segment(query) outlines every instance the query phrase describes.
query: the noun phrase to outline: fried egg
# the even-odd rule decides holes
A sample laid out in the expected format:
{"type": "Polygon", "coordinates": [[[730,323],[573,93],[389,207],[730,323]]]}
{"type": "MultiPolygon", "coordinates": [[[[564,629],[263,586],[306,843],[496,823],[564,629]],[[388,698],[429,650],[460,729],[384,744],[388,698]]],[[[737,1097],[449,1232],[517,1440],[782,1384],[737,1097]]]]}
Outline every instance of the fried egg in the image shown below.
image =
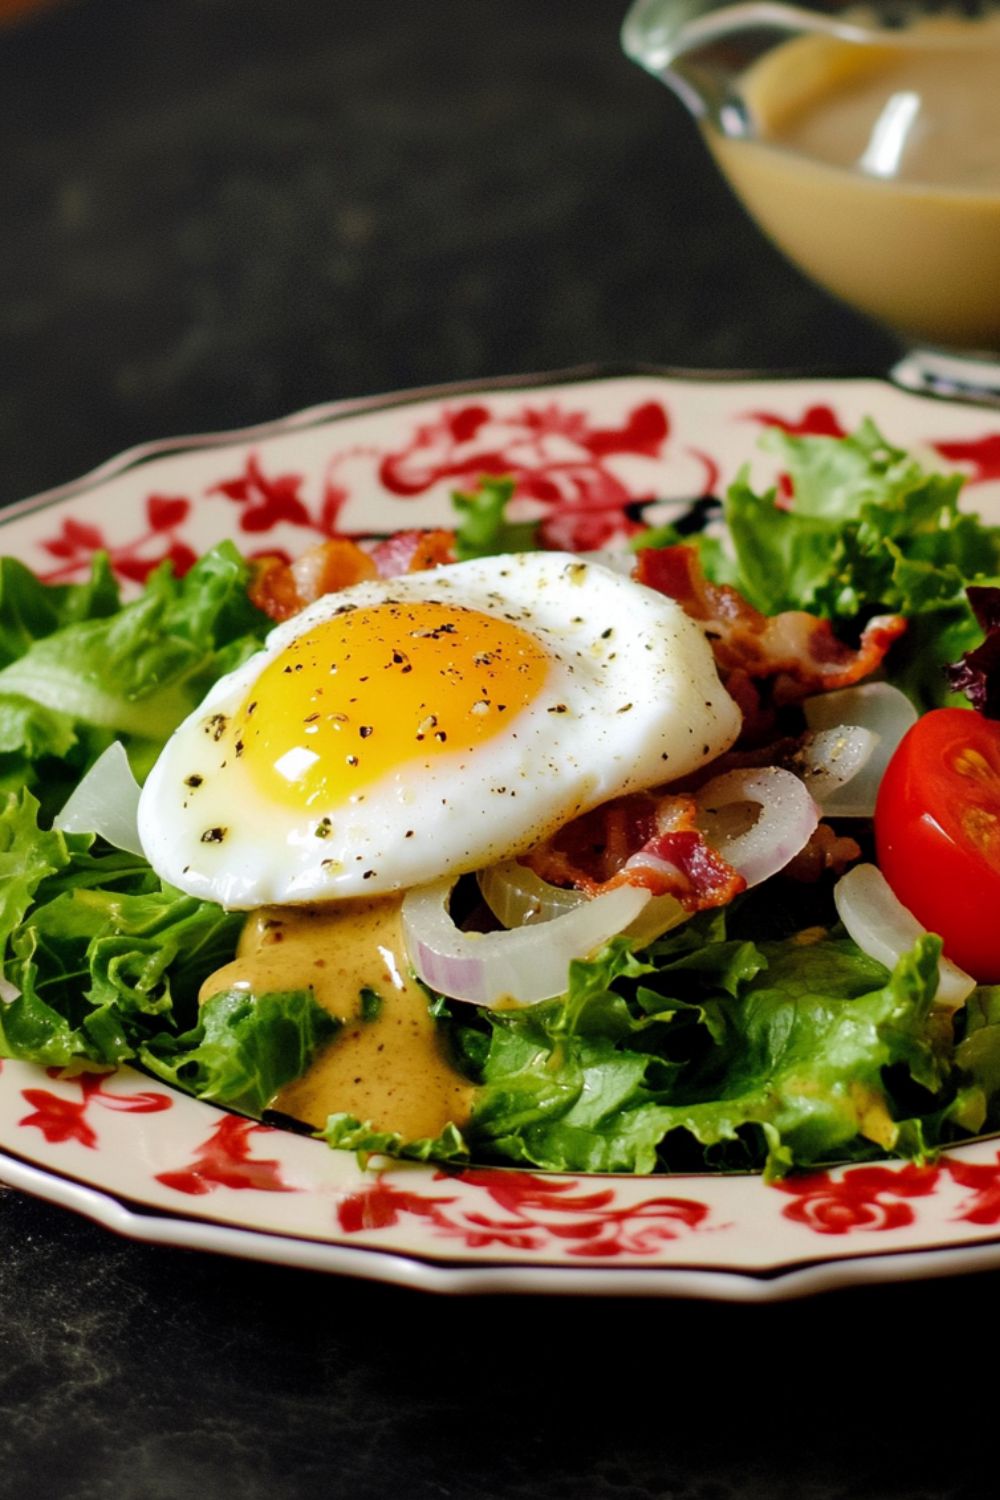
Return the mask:
{"type": "Polygon", "coordinates": [[[720,683],[704,633],[675,602],[602,566],[567,554],[538,552],[474,560],[389,580],[370,580],[322,598],[271,632],[262,651],[218,683],[167,744],[145,785],[139,807],[139,832],[147,857],[161,877],[191,894],[239,909],[286,903],[314,903],[399,890],[486,866],[524,852],[575,816],[619,794],[678,779],[724,751],[738,734],[741,714],[720,683]]]}

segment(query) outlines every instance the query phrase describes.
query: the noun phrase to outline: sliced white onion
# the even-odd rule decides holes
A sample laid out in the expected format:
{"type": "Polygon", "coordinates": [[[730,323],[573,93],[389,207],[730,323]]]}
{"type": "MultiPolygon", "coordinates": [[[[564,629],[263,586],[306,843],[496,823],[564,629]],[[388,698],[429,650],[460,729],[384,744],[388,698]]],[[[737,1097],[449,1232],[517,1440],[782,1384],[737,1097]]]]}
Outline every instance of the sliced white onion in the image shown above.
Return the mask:
{"type": "Polygon", "coordinates": [[[697,823],[711,847],[745,878],[748,887],[756,885],[782,869],[805,846],[819,822],[819,811],[801,780],[791,772],[775,767],[731,771],[715,778],[699,789],[697,823]]]}
{"type": "MultiPolygon", "coordinates": [[[[478,872],[477,881],[484,899],[492,912],[506,928],[534,925],[549,921],[593,900],[580,890],[563,888],[551,884],[515,860],[478,872]]],[[[639,946],[644,946],[687,919],[690,914],[675,897],[666,894],[652,897],[635,919],[622,931],[639,946]]]]}
{"type": "Polygon", "coordinates": [[[857,725],[844,724],[835,728],[823,729],[810,732],[788,766],[802,779],[813,799],[825,814],[835,801],[836,794],[861,772],[879,745],[878,736],[868,729],[857,725]]]}
{"type": "MultiPolygon", "coordinates": [[[[863,951],[889,969],[893,969],[902,954],[910,950],[926,930],[897,898],[880,870],[873,864],[857,864],[843,876],[834,889],[834,899],[838,914],[849,934],[863,951]]],[[[959,1009],[976,986],[976,981],[951,961],[941,957],[936,1004],[950,1010],[959,1009]]]]}
{"type": "Polygon", "coordinates": [[[878,787],[890,758],[903,736],[917,719],[917,712],[907,696],[894,686],[883,682],[873,682],[807,698],[801,706],[810,729],[822,730],[850,724],[866,728],[878,738],[878,744],[867,763],[849,785],[823,799],[823,812],[831,816],[868,817],[873,815],[878,787]]]}
{"type": "Polygon", "coordinates": [[[409,957],[418,976],[431,988],[449,997],[491,1007],[503,1004],[530,1005],[565,992],[570,960],[586,957],[628,926],[651,900],[648,889],[626,885],[608,891],[550,921],[489,934],[464,933],[457,928],[449,912],[449,900],[455,881],[451,877],[408,892],[402,906],[403,929],[409,957]]]}
{"type": "Polygon", "coordinates": [[[483,897],[490,909],[505,928],[515,928],[549,921],[586,903],[588,898],[583,891],[562,888],[549,883],[525,866],[511,860],[479,871],[476,878],[483,897]]]}
{"type": "Polygon", "coordinates": [[[54,821],[54,827],[64,832],[96,834],[118,849],[141,856],[144,852],[139,837],[137,822],[137,812],[140,790],[132,773],[124,746],[116,740],[101,755],[81,780],[54,821]]]}
{"type": "Polygon", "coordinates": [[[623,930],[637,948],[644,947],[668,931],[688,920],[692,914],[672,895],[667,893],[660,895],[654,895],[633,921],[623,930]]]}

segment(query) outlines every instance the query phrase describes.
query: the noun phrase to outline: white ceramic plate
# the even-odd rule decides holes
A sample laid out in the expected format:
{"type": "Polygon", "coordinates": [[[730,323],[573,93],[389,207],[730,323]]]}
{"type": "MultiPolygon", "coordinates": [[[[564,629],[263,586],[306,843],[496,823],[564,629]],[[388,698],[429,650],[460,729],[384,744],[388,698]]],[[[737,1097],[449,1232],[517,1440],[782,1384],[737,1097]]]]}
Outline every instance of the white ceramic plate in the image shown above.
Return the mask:
{"type": "MultiPolygon", "coordinates": [[[[368,1171],[316,1141],[254,1124],[172,1091],[130,1070],[63,1080],[29,1064],[6,1061],[0,1073],[0,1174],[11,1185],[74,1209],[128,1236],[446,1291],[589,1292],[770,1300],[838,1286],[1000,1265],[1000,1141],[986,1140],[956,1149],[929,1167],[890,1162],[796,1177],[771,1188],[754,1176],[578,1177],[482,1168],[455,1173],[401,1164],[368,1171]]],[[[693,498],[720,490],[748,458],[759,482],[775,478],[754,442],[763,425],[777,423],[793,431],[840,433],[870,414],[894,443],[926,449],[969,474],[968,504],[1000,519],[1000,414],[912,396],[875,381],[696,379],[645,373],[617,377],[556,376],[323,407],[250,431],[162,443],[135,450],[76,482],[0,514],[0,545],[52,580],[79,578],[94,548],[105,546],[123,577],[138,580],[167,555],[181,565],[221,538],[232,536],[245,551],[298,553],[333,530],[368,533],[448,522],[452,489],[472,486],[484,470],[515,473],[524,510],[543,516],[552,540],[582,548],[600,546],[629,526],[639,512],[667,516],[693,498]]]]}

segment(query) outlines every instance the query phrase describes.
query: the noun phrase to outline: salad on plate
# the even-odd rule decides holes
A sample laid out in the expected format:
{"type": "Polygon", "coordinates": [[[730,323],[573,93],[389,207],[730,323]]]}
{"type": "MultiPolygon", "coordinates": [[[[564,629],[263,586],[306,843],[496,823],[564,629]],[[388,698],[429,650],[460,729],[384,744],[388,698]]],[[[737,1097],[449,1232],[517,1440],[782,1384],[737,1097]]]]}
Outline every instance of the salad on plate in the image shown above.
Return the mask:
{"type": "Polygon", "coordinates": [[[545,549],[533,524],[509,519],[513,483],[495,475],[455,499],[455,527],[363,541],[338,536],[296,560],[247,560],[223,542],[179,578],[165,565],[128,601],[99,553],[85,583],[45,585],[10,557],[0,567],[0,1054],[77,1072],[132,1063],[178,1088],[241,1113],[321,1135],[335,1148],[445,1162],[513,1163],[572,1173],[760,1169],[773,1178],[800,1167],[897,1155],[916,1159],[1000,1124],[1000,688],[1000,530],[959,509],[960,476],[930,473],[868,423],[846,439],[766,433],[784,473],[780,489],[759,495],[742,473],[719,506],[701,501],[668,527],[638,527],[622,551],[574,555],[545,549]]]}

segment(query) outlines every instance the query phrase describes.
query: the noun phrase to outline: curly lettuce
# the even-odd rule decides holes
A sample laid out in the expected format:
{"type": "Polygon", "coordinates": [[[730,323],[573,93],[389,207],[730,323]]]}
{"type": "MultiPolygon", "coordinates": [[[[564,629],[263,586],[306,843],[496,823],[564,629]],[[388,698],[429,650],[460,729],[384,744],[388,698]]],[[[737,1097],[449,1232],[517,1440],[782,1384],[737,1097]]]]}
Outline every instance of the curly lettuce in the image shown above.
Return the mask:
{"type": "Polygon", "coordinates": [[[182,579],[175,577],[168,563],[155,570],[139,597],[122,605],[105,557],[97,555],[89,583],[48,588],[10,558],[0,564],[0,793],[23,786],[34,788],[48,814],[56,810],[88,766],[116,737],[124,742],[136,773],[142,776],[175,726],[196,707],[211,684],[258,649],[271,623],[248,599],[249,566],[230,543],[223,543],[205,555],[182,579]]]}
{"type": "Polygon", "coordinates": [[[37,825],[38,803],[27,790],[9,797],[0,812],[0,953],[8,996],[0,1006],[0,1055],[58,1066],[136,1062],[180,1088],[258,1116],[284,1084],[299,1076],[335,1033],[338,1024],[306,991],[252,996],[227,992],[198,1007],[198,992],[205,979],[232,958],[244,916],[185,895],[160,881],[142,858],[109,848],[89,835],[69,835],[37,825]]]}
{"type": "Polygon", "coordinates": [[[216,997],[199,1009],[201,982],[232,957],[244,918],[161,883],[144,859],[111,848],[89,835],[64,834],[50,827],[52,813],[99,752],[116,737],[124,742],[140,777],[176,724],[196,706],[212,683],[258,648],[271,622],[248,601],[249,565],[226,543],[205,555],[182,580],[166,566],[154,572],[138,598],[122,604],[105,556],[96,556],[87,583],[47,587],[11,558],[0,561],[0,960],[4,999],[0,1007],[0,1054],[56,1066],[109,1066],[130,1060],[190,1091],[259,1115],[282,1085],[299,1075],[336,1030],[336,1022],[306,993],[216,997]]]}
{"type": "MultiPolygon", "coordinates": [[[[795,1167],[897,1154],[922,1159],[942,1142],[983,1126],[1000,1088],[1000,1005],[989,995],[970,1009],[970,1032],[955,1053],[952,1017],[934,1007],[941,942],[928,935],[889,972],[836,928],[758,942],[729,934],[724,913],[704,914],[639,955],[617,939],[591,961],[572,964],[566,995],[534,1007],[471,1014],[459,1005],[444,1006],[456,1051],[478,1084],[471,1120],[439,1141],[409,1141],[342,1115],[331,1116],[325,1134],[337,1146],[428,1159],[501,1161],[557,1171],[645,1173],[674,1170],[761,1168],[773,1178],[795,1167]]],[[[737,910],[728,921],[738,932],[748,918],[737,910]]]]}
{"type": "Polygon", "coordinates": [[[1000,581],[1000,529],[959,508],[962,475],[927,472],[914,457],[890,445],[871,421],[864,421],[854,434],[841,438],[790,435],[774,427],[763,435],[760,445],[779,460],[791,488],[790,505],[773,489],[757,494],[744,468],[729,488],[723,505],[729,545],[714,536],[680,537],[675,528],[661,528],[642,545],[695,541],[708,577],[734,586],[763,614],[803,609],[836,622],[848,635],[873,614],[891,612],[906,615],[910,626],[891,656],[893,679],[922,709],[954,701],[944,668],[978,643],[980,632],[966,593],[968,584],[992,585],[1000,581]]]}

